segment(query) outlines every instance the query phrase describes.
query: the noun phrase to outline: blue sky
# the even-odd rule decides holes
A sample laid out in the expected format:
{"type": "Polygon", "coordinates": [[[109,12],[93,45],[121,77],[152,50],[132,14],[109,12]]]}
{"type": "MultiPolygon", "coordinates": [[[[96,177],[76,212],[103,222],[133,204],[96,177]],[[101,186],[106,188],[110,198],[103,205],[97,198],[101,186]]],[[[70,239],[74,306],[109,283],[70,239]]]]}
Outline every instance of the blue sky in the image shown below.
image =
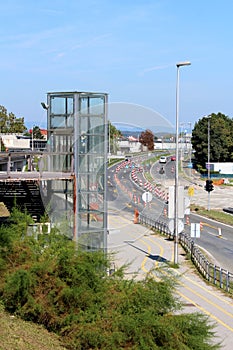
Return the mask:
{"type": "MultiPolygon", "coordinates": [[[[6,107],[8,112],[12,112],[18,117],[24,117],[29,128],[32,124],[46,126],[46,113],[40,105],[41,101],[46,101],[46,94],[50,91],[93,91],[108,92],[110,103],[134,104],[153,111],[173,125],[175,124],[176,62],[191,60],[191,66],[180,68],[180,106],[179,119],[181,123],[194,123],[204,115],[221,112],[231,117],[233,116],[232,94],[233,90],[233,47],[232,43],[233,27],[232,17],[233,5],[232,0],[175,0],[98,0],[49,0],[32,1],[28,0],[9,0],[1,3],[0,22],[0,40],[1,50],[0,63],[1,83],[0,104],[6,107]]],[[[111,121],[133,123],[146,127],[154,124],[151,117],[143,114],[136,121],[133,113],[122,112],[118,115],[110,116],[111,121]]]]}

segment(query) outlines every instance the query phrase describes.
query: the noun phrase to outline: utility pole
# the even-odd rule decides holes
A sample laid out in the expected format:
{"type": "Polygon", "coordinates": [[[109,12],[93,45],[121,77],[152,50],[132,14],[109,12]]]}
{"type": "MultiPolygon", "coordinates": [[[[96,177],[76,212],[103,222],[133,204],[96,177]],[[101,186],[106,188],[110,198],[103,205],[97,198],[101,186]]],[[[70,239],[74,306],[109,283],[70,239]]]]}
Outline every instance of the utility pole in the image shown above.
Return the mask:
{"type": "MultiPolygon", "coordinates": [[[[208,174],[208,182],[210,179],[210,116],[208,116],[208,170],[207,168],[208,174]]],[[[210,192],[208,189],[208,206],[207,208],[209,212],[210,209],[210,192]]]]}

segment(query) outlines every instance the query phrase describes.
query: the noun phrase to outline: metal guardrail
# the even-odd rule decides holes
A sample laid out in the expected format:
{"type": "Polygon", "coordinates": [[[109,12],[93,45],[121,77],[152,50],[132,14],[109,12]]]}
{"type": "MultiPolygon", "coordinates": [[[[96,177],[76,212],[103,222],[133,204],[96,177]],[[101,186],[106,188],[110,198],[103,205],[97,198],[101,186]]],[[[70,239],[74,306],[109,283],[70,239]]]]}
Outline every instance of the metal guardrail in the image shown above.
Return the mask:
{"type": "MultiPolygon", "coordinates": [[[[229,293],[233,293],[233,273],[214,264],[210,263],[206,257],[195,244],[191,237],[184,233],[180,233],[179,236],[179,242],[186,252],[186,253],[190,254],[190,258],[193,263],[204,278],[209,282],[224,290],[229,293]]],[[[157,230],[157,231],[170,237],[174,237],[170,230],[167,224],[163,222],[154,219],[141,214],[139,214],[139,223],[143,224],[157,230]]]]}

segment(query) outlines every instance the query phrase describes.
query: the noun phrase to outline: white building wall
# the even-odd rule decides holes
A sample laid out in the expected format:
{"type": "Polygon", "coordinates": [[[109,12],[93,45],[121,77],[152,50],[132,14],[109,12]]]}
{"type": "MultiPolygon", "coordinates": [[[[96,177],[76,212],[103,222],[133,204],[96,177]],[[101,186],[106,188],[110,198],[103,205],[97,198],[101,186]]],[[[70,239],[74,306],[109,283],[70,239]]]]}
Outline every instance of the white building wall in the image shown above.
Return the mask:
{"type": "Polygon", "coordinates": [[[18,139],[16,135],[14,134],[2,134],[1,136],[3,144],[4,144],[5,148],[12,149],[12,148],[17,149],[25,149],[30,148],[30,139],[18,139]]]}
{"type": "Polygon", "coordinates": [[[213,170],[220,173],[221,174],[233,174],[233,163],[222,162],[220,163],[210,163],[210,165],[213,165],[213,170]]]}

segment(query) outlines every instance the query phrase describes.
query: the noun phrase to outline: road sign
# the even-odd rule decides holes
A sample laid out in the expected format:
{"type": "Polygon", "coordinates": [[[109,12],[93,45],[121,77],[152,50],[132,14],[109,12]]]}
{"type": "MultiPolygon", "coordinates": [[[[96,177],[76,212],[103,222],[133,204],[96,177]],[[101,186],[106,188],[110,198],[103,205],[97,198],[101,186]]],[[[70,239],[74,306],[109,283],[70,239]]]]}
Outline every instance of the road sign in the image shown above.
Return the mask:
{"type": "Polygon", "coordinates": [[[152,194],[149,192],[144,192],[142,196],[142,200],[146,203],[151,202],[152,198],[152,194]]]}
{"type": "Polygon", "coordinates": [[[191,185],[188,189],[188,194],[191,198],[194,194],[194,187],[192,186],[191,185]]]}
{"type": "Polygon", "coordinates": [[[200,224],[196,223],[191,223],[191,229],[190,236],[193,238],[200,238],[200,224]]]}
{"type": "MultiPolygon", "coordinates": [[[[181,233],[184,229],[184,224],[182,219],[178,219],[178,233],[181,233]]],[[[174,233],[174,221],[176,220],[172,219],[170,221],[169,219],[169,224],[168,224],[170,232],[173,233],[174,233]]]]}
{"type": "MultiPolygon", "coordinates": [[[[175,186],[169,186],[169,194],[168,213],[168,218],[172,219],[175,218],[175,186]]],[[[178,186],[179,201],[178,202],[178,218],[184,218],[184,186],[178,186]]]]}

